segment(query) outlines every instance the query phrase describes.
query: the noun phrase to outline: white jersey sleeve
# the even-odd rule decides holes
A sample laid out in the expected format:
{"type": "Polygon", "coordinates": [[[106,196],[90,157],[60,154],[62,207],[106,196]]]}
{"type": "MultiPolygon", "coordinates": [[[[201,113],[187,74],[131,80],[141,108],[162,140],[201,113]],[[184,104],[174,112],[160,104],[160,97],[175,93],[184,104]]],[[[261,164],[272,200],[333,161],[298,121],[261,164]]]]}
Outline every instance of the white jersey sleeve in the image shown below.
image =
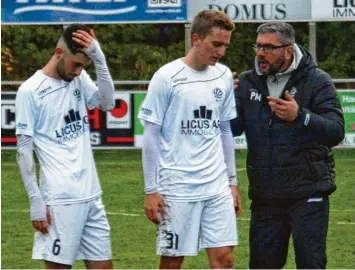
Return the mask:
{"type": "Polygon", "coordinates": [[[85,70],[82,70],[81,74],[80,75],[80,80],[82,88],[84,92],[85,101],[87,106],[90,110],[95,108],[99,106],[99,101],[100,103],[98,92],[98,88],[96,84],[93,81],[85,70]]]}
{"type": "Polygon", "coordinates": [[[237,113],[235,100],[234,95],[233,81],[233,77],[232,72],[228,69],[226,74],[228,77],[229,82],[224,101],[221,110],[221,114],[220,121],[228,121],[237,117],[237,113]]]}
{"type": "Polygon", "coordinates": [[[165,114],[169,104],[169,83],[165,77],[157,71],[152,78],[149,85],[147,95],[143,103],[138,116],[139,119],[154,123],[162,126],[165,114]]]}
{"type": "Polygon", "coordinates": [[[36,122],[36,108],[34,100],[31,89],[27,89],[20,87],[17,93],[16,98],[15,104],[16,116],[16,135],[24,135],[33,136],[35,128],[36,122]]]}

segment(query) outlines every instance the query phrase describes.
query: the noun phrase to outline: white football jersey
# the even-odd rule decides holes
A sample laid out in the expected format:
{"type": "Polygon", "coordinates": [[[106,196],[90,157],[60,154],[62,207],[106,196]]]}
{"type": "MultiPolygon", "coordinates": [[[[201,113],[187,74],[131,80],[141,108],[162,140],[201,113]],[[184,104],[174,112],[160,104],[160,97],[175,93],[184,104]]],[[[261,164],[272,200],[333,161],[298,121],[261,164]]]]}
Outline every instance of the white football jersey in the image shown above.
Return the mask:
{"type": "Polygon", "coordinates": [[[157,174],[158,192],[172,200],[196,201],[206,199],[220,193],[229,186],[219,126],[220,121],[228,121],[236,117],[236,108],[233,90],[233,77],[230,69],[223,65],[218,63],[214,66],[210,66],[205,70],[201,72],[194,70],[184,63],[183,59],[178,59],[160,68],[154,75],[150,83],[147,95],[143,103],[138,116],[142,120],[151,122],[162,126],[159,141],[159,165],[157,174]]]}
{"type": "Polygon", "coordinates": [[[90,128],[86,105],[91,109],[99,105],[99,100],[93,95],[99,90],[84,69],[71,83],[49,77],[39,70],[20,86],[16,98],[16,135],[25,135],[32,136],[34,141],[34,148],[40,164],[40,190],[45,203],[49,205],[66,204],[91,200],[101,194],[101,189],[92,153],[90,139],[90,128]]]}

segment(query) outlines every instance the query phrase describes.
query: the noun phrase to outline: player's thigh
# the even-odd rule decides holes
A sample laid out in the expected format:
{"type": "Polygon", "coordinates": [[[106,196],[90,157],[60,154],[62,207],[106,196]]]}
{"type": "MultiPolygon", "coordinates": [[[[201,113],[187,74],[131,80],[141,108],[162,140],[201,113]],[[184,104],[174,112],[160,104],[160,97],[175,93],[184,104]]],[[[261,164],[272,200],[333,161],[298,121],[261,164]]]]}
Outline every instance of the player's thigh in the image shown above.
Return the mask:
{"type": "Polygon", "coordinates": [[[75,256],[80,245],[82,234],[88,211],[88,203],[77,203],[79,204],[49,206],[52,222],[49,226],[49,231],[46,235],[37,231],[35,235],[34,245],[32,259],[41,259],[50,262],[67,265],[72,265],[75,259],[75,256]]]}
{"type": "Polygon", "coordinates": [[[171,201],[164,199],[165,207],[165,214],[162,218],[158,227],[157,246],[157,254],[160,255],[169,257],[190,256],[195,256],[198,252],[198,243],[200,227],[200,220],[203,202],[181,202],[171,201]]]}
{"type": "Polygon", "coordinates": [[[234,205],[232,196],[230,190],[209,200],[205,201],[201,219],[201,248],[210,248],[230,246],[234,246],[238,244],[237,223],[234,205]]]}
{"type": "Polygon", "coordinates": [[[107,264],[107,261],[111,261],[111,249],[110,232],[110,228],[104,206],[102,202],[101,197],[94,199],[90,204],[87,219],[83,230],[80,248],[77,255],[77,259],[82,259],[88,261],[99,262],[103,262],[103,266],[107,264]]]}

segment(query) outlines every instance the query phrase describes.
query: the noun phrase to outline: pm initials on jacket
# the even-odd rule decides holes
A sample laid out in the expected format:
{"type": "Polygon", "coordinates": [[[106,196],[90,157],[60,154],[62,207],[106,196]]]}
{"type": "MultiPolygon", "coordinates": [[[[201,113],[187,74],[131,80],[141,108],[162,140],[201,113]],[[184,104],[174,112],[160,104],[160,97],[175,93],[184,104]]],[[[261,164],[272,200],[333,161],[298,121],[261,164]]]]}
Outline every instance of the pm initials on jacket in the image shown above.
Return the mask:
{"type": "Polygon", "coordinates": [[[261,101],[262,94],[257,92],[259,91],[253,88],[249,90],[251,92],[250,96],[250,100],[261,101]]]}

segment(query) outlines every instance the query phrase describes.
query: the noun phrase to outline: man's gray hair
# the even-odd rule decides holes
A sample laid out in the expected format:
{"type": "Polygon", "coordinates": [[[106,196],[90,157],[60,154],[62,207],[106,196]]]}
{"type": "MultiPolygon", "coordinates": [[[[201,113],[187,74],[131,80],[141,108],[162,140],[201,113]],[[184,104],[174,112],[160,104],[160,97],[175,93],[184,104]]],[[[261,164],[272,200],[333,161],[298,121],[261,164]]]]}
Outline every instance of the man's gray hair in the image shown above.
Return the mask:
{"type": "Polygon", "coordinates": [[[257,34],[264,33],[278,33],[280,37],[280,43],[283,45],[290,44],[294,44],[295,42],[295,31],[293,27],[289,24],[285,22],[275,21],[277,22],[268,22],[261,25],[257,28],[257,34]]]}

